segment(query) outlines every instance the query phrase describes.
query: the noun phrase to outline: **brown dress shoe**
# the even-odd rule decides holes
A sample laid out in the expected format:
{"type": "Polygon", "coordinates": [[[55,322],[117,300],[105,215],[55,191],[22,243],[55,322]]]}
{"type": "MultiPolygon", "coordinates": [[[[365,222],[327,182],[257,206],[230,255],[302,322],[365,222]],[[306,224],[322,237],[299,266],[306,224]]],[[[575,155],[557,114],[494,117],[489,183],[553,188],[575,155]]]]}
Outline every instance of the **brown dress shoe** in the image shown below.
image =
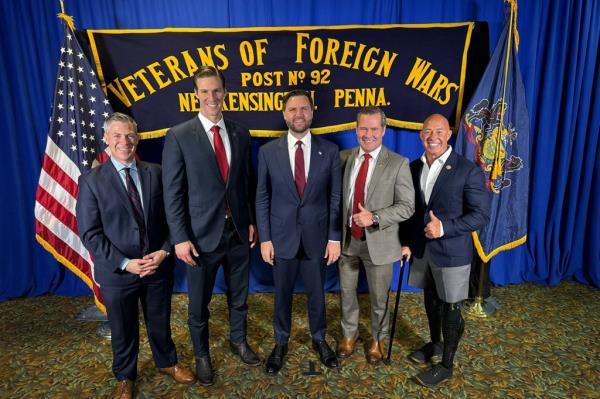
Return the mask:
{"type": "Polygon", "coordinates": [[[133,399],[133,381],[126,379],[124,380],[118,381],[113,396],[114,399],[133,399]]]}
{"type": "Polygon", "coordinates": [[[170,375],[176,382],[183,384],[190,384],[194,382],[196,378],[194,374],[189,370],[176,364],[176,365],[171,367],[165,368],[160,368],[159,371],[162,374],[170,375]]]}
{"type": "Polygon", "coordinates": [[[384,342],[380,341],[372,340],[369,347],[367,355],[367,359],[368,363],[373,364],[377,364],[382,361],[383,357],[384,347],[384,342]]]}
{"type": "Polygon", "coordinates": [[[340,358],[346,358],[353,354],[354,350],[354,346],[359,339],[358,333],[351,337],[343,337],[339,343],[337,349],[337,353],[340,358]]]}

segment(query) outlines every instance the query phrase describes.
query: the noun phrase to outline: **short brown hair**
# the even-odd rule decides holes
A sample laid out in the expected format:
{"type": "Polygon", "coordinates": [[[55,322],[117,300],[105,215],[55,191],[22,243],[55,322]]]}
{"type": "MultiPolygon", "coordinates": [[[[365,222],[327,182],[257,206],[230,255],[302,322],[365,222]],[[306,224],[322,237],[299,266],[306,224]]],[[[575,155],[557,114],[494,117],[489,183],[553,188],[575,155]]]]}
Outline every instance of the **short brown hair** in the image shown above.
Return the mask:
{"type": "Polygon", "coordinates": [[[382,109],[376,106],[366,106],[368,107],[363,107],[358,113],[356,118],[357,126],[361,116],[366,115],[372,115],[379,114],[381,117],[381,126],[384,127],[387,125],[386,116],[382,109]]]}
{"type": "Polygon", "coordinates": [[[196,83],[198,79],[209,77],[218,77],[222,83],[223,89],[225,89],[225,79],[223,75],[220,70],[213,66],[207,65],[202,65],[199,69],[194,75],[193,79],[194,85],[194,92],[197,88],[196,83]]]}
{"type": "Polygon", "coordinates": [[[294,89],[286,94],[283,98],[282,100],[283,110],[285,110],[287,102],[288,102],[290,98],[298,96],[304,96],[308,98],[311,108],[314,112],[314,105],[310,92],[307,91],[302,89],[294,89]]]}

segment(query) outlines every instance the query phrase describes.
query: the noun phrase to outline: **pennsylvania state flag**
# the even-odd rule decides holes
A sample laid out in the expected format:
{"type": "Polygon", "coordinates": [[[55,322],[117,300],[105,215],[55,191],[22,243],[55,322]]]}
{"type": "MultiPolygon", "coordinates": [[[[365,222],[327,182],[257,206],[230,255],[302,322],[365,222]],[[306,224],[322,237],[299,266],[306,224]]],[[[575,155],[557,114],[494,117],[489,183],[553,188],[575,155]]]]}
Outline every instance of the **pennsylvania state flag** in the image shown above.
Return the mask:
{"type": "Polygon", "coordinates": [[[524,243],[527,237],[527,222],[529,175],[529,120],[523,85],[516,53],[518,45],[518,33],[516,27],[516,0],[508,0],[511,4],[510,14],[488,66],[461,120],[456,143],[456,150],[467,158],[472,160],[484,171],[488,189],[491,193],[491,216],[490,223],[480,231],[473,233],[474,242],[482,261],[487,262],[499,252],[513,248],[524,243]]]}

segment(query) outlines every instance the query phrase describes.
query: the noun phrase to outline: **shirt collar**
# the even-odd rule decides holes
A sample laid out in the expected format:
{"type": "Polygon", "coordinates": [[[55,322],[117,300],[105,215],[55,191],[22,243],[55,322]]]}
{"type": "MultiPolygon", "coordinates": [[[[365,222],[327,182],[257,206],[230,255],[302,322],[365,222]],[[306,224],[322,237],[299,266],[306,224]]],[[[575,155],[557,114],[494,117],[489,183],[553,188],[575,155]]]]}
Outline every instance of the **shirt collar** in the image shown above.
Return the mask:
{"type": "MultiPolygon", "coordinates": [[[[295,148],[298,141],[297,137],[296,139],[288,130],[287,137],[287,141],[289,150],[290,149],[295,148]]],[[[300,141],[303,143],[303,147],[306,148],[310,147],[311,142],[311,138],[312,134],[310,132],[304,136],[300,141]]]]}
{"type": "Polygon", "coordinates": [[[135,159],[131,162],[130,163],[125,165],[115,159],[111,157],[110,156],[110,160],[118,172],[122,172],[121,171],[126,168],[129,168],[136,171],[137,173],[137,163],[135,159]]]}
{"type": "MultiPolygon", "coordinates": [[[[449,145],[447,150],[438,158],[434,161],[439,163],[443,165],[446,162],[452,151],[452,147],[449,145]]],[[[425,153],[425,151],[420,158],[423,163],[423,164],[427,165],[427,161],[425,153]]]]}
{"type": "MultiPolygon", "coordinates": [[[[375,160],[378,158],[379,153],[380,153],[383,146],[381,144],[379,147],[369,153],[374,161],[375,160]]],[[[357,159],[361,159],[365,152],[360,146],[357,159]]]]}
{"type": "Polygon", "coordinates": [[[216,123],[213,122],[207,118],[201,113],[199,111],[198,116],[198,117],[206,133],[210,132],[212,127],[216,125],[220,127],[222,130],[226,130],[226,129],[223,117],[221,116],[220,120],[216,123]]]}

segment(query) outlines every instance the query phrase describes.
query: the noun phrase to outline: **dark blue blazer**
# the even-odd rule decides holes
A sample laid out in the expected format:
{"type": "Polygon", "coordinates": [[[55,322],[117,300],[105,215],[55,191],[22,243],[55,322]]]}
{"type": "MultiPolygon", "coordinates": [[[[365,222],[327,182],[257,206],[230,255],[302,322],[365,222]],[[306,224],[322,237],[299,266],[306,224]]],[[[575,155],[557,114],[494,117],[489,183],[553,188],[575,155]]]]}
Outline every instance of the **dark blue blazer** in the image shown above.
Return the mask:
{"type": "Polygon", "coordinates": [[[231,149],[231,157],[227,185],[223,180],[216,161],[216,156],[200,120],[196,117],[170,129],[166,135],[162,158],[164,196],[166,211],[172,242],[176,244],[189,240],[195,243],[201,252],[210,252],[216,250],[222,235],[225,221],[224,216],[225,202],[229,206],[236,229],[242,241],[247,244],[249,225],[254,223],[254,198],[255,186],[250,157],[250,138],[249,131],[229,120],[225,121],[231,149]]]}
{"type": "Polygon", "coordinates": [[[486,188],[484,176],[481,170],[472,162],[452,151],[441,171],[432,190],[429,204],[425,204],[424,196],[420,186],[420,179],[423,163],[419,158],[412,162],[410,166],[415,192],[415,212],[412,218],[401,225],[402,237],[402,244],[409,246],[414,257],[422,258],[426,243],[432,259],[439,267],[448,267],[465,265],[471,263],[473,254],[473,242],[471,233],[482,228],[489,222],[490,214],[490,195],[486,188]],[[443,222],[444,236],[438,239],[429,239],[425,237],[424,232],[425,225],[430,221],[429,214],[430,209],[443,222]]]}
{"type": "MultiPolygon", "coordinates": [[[[94,278],[102,285],[124,286],[134,283],[140,279],[137,275],[121,270],[120,265],[125,258],[138,259],[144,256],[139,244],[139,233],[132,206],[124,184],[112,162],[108,161],[79,176],[79,191],[76,209],[78,231],[83,244],[94,257],[94,278]]],[[[170,252],[170,245],[163,203],[160,165],[137,161],[137,167],[141,184],[143,205],[149,243],[149,253],[162,249],[170,252]]],[[[155,274],[145,277],[145,279],[161,279],[173,271],[172,258],[168,257],[160,266],[155,274]]]]}
{"type": "Polygon", "coordinates": [[[303,199],[300,198],[296,188],[290,163],[286,134],[280,138],[265,144],[259,149],[256,201],[256,216],[260,242],[273,241],[275,256],[284,259],[291,259],[296,256],[301,242],[304,250],[309,258],[323,258],[328,240],[341,241],[340,203],[341,205],[341,171],[338,148],[335,144],[317,136],[312,136],[309,173],[303,199]]]}

